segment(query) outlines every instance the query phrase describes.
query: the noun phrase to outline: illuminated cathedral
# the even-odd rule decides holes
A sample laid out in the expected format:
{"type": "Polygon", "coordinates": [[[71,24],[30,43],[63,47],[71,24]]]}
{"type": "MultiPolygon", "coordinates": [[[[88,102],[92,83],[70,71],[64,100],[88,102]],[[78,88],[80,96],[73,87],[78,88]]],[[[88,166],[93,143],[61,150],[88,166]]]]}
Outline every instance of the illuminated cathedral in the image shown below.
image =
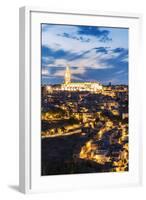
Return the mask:
{"type": "Polygon", "coordinates": [[[67,64],[64,78],[64,82],[65,83],[61,84],[61,89],[67,91],[91,91],[95,92],[101,90],[102,90],[103,86],[98,82],[71,82],[71,71],[69,65],[68,66],[67,64]]]}

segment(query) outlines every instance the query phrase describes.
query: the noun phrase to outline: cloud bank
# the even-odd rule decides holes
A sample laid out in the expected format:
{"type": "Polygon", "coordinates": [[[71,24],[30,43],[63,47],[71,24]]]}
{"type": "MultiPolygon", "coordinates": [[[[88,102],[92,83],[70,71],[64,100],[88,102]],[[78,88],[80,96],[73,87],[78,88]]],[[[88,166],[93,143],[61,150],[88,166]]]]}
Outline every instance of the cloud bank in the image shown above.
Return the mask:
{"type": "Polygon", "coordinates": [[[69,64],[71,69],[73,81],[89,81],[93,80],[99,81],[104,84],[112,81],[113,84],[128,84],[128,29],[110,28],[105,28],[86,26],[78,26],[56,25],[42,24],[42,42],[41,46],[42,60],[42,84],[50,84],[59,83],[63,82],[65,69],[67,64],[69,64]]]}

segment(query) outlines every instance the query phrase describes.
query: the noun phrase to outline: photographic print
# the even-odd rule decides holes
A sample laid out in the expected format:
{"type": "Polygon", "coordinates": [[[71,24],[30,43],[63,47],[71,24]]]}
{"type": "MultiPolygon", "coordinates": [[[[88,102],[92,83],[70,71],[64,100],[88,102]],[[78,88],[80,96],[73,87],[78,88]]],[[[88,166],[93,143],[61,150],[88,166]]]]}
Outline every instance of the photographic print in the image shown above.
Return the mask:
{"type": "Polygon", "coordinates": [[[128,171],[129,162],[128,137],[128,28],[109,27],[74,25],[48,24],[42,23],[41,26],[41,116],[41,176],[68,174],[94,173],[115,172],[123,172],[128,171]]]}

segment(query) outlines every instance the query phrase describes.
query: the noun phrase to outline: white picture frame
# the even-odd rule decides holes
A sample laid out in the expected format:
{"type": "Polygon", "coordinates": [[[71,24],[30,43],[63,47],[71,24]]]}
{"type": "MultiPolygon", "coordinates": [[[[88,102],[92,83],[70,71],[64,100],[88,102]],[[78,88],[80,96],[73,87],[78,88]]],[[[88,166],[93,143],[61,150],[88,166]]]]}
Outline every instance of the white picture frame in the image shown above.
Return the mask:
{"type": "Polygon", "coordinates": [[[140,62],[141,40],[141,22],[142,16],[139,14],[123,13],[88,11],[57,11],[44,8],[22,7],[24,8],[20,8],[20,24],[19,22],[20,30],[20,78],[20,132],[19,153],[20,151],[19,162],[20,169],[19,180],[20,184],[19,187],[21,192],[26,193],[69,190],[76,189],[84,189],[105,187],[130,186],[140,185],[142,181],[142,145],[140,121],[140,113],[139,109],[140,101],[139,96],[140,92],[140,72],[141,66],[140,62]],[[125,27],[129,28],[130,35],[129,36],[129,114],[129,129],[130,155],[129,159],[130,169],[128,172],[120,173],[102,173],[65,175],[41,177],[40,172],[40,150],[40,80],[40,45],[39,41],[40,35],[40,23],[72,24],[81,25],[94,25],[114,27],[125,27]]]}

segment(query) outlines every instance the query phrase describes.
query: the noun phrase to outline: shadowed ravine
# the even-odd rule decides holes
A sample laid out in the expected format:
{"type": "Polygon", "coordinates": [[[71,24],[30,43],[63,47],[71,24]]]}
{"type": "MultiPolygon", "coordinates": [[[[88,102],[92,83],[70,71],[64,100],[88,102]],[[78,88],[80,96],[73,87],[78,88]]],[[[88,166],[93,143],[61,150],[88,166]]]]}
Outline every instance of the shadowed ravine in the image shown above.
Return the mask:
{"type": "Polygon", "coordinates": [[[42,141],[42,175],[53,175],[63,174],[84,173],[90,173],[106,171],[104,166],[104,169],[103,166],[92,161],[89,161],[81,159],[78,156],[79,153],[81,148],[85,143],[87,141],[93,136],[91,134],[90,137],[83,137],[79,134],[73,134],[75,135],[70,135],[66,136],[51,138],[43,138],[42,141]]]}

